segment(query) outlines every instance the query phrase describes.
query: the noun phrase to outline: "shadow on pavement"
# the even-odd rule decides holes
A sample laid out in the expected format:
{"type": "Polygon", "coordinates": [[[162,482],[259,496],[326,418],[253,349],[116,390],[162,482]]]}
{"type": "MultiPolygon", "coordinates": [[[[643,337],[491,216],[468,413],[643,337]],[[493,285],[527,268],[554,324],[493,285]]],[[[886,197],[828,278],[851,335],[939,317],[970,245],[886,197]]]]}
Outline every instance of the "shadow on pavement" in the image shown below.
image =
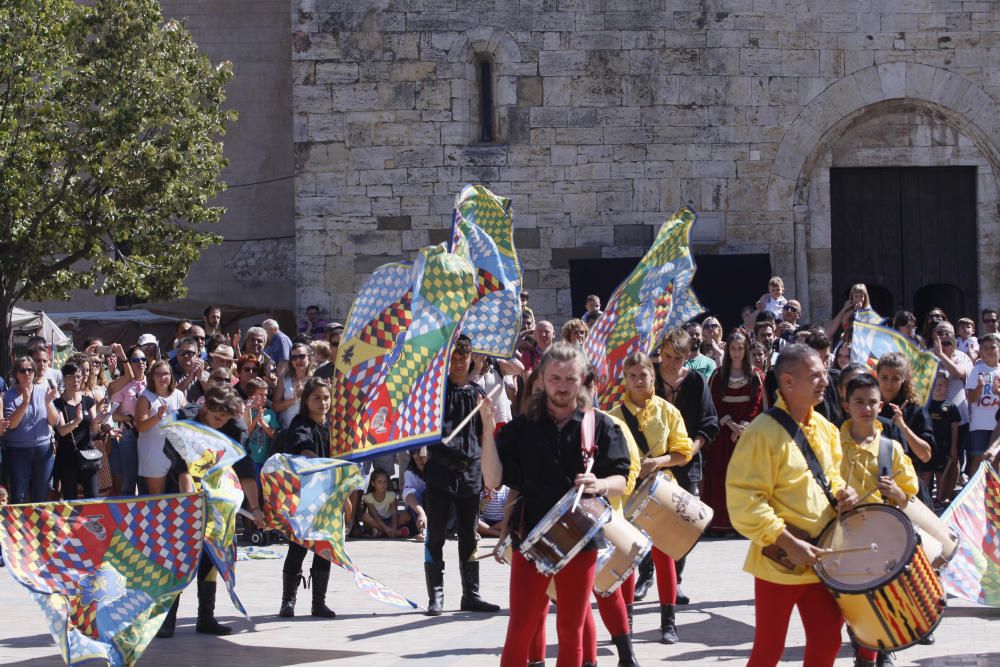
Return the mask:
{"type": "MultiPolygon", "coordinates": [[[[225,641],[199,643],[198,649],[193,651],[190,645],[175,645],[174,650],[162,644],[154,642],[141,658],[141,663],[153,665],[169,665],[173,667],[201,667],[214,662],[225,665],[235,664],[232,659],[238,655],[253,654],[242,663],[256,667],[280,667],[369,655],[365,652],[257,646],[249,647],[236,645],[225,641]]],[[[57,655],[53,655],[9,663],[4,667],[52,667],[63,663],[57,655]]],[[[107,665],[102,661],[89,661],[77,665],[107,665]]]]}
{"type": "Polygon", "coordinates": [[[361,640],[396,634],[403,632],[452,623],[459,621],[486,621],[494,619],[500,616],[507,616],[506,610],[498,614],[490,614],[463,612],[446,613],[437,617],[428,617],[417,611],[407,614],[401,614],[415,617],[415,621],[408,623],[402,623],[392,627],[382,628],[366,632],[357,633],[346,635],[350,640],[361,640]]]}
{"type": "Polygon", "coordinates": [[[1000,653],[994,652],[993,653],[971,654],[957,654],[951,655],[946,658],[936,657],[924,658],[913,661],[917,665],[937,666],[942,665],[949,667],[994,667],[1000,663],[1000,653]]]}
{"type": "MultiPolygon", "coordinates": [[[[683,614],[677,614],[677,630],[683,643],[698,643],[708,645],[735,645],[752,643],[754,632],[753,626],[719,615],[708,612],[708,618],[695,622],[686,622],[683,614]]],[[[650,622],[636,615],[634,637],[637,642],[659,643],[659,617],[657,613],[655,620],[651,619],[653,628],[649,628],[650,622]]]]}
{"type": "Polygon", "coordinates": [[[51,635],[47,634],[41,634],[24,637],[0,639],[0,648],[34,648],[50,646],[54,648],[54,641],[51,635]]]}

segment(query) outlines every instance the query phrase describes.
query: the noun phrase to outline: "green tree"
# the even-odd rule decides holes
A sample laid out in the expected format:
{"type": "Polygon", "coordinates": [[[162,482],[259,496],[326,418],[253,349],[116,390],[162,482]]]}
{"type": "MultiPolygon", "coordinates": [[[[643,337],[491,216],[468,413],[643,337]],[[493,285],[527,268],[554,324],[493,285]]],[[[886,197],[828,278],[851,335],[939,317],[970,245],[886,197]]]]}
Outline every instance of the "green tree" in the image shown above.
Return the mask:
{"type": "Polygon", "coordinates": [[[229,62],[214,66],[199,50],[184,25],[164,20],[156,0],[97,0],[85,6],[73,0],[5,0],[0,6],[0,364],[6,373],[12,352],[11,311],[18,299],[68,299],[71,288],[93,289],[98,294],[130,294],[155,300],[184,295],[183,281],[202,248],[221,239],[203,230],[203,224],[218,222],[224,210],[209,203],[225,186],[217,178],[226,164],[220,139],[235,113],[223,109],[226,82],[233,76],[229,62]]]}

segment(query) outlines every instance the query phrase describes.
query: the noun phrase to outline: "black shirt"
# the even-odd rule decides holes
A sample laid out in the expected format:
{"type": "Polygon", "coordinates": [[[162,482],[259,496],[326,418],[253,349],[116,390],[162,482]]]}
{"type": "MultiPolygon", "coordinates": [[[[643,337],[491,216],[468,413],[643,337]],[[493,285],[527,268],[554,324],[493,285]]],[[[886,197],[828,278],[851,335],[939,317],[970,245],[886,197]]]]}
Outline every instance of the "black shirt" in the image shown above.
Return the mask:
{"type": "MultiPolygon", "coordinates": [[[[424,477],[426,483],[457,497],[478,496],[482,489],[481,454],[480,438],[482,431],[482,421],[478,414],[446,445],[439,443],[429,448],[424,477]]],[[[442,431],[446,435],[473,410],[485,394],[484,390],[476,384],[456,385],[449,379],[447,383],[444,404],[442,431]]]]}
{"type": "MultiPolygon", "coordinates": [[[[517,417],[503,427],[498,435],[497,445],[503,468],[503,484],[520,492],[524,503],[522,530],[527,534],[544,516],[574,485],[575,476],[586,471],[581,448],[581,428],[584,412],[578,409],[560,431],[547,413],[536,422],[524,414],[517,417]]],[[[596,454],[592,472],[599,478],[617,475],[627,477],[630,469],[630,458],[622,430],[608,416],[600,412],[595,412],[595,436],[596,454]]]]}
{"type": "Polygon", "coordinates": [[[328,458],[330,454],[330,430],[327,424],[318,424],[307,416],[298,413],[290,423],[288,431],[285,452],[292,455],[300,455],[307,450],[314,452],[318,458],[328,458]]]}
{"type": "MultiPolygon", "coordinates": [[[[902,408],[903,420],[914,434],[929,444],[933,453],[936,447],[932,423],[927,411],[924,407],[908,402],[902,408]]],[[[909,444],[903,436],[901,430],[897,428],[900,437],[899,441],[904,447],[914,464],[923,465],[913,452],[909,444]]],[[[887,401],[884,406],[880,416],[891,421],[893,417],[891,402],[887,401]]]]}
{"type": "MultiPolygon", "coordinates": [[[[692,440],[697,436],[702,436],[705,445],[711,444],[719,432],[719,420],[707,381],[698,373],[691,370],[682,382],[672,404],[680,411],[687,431],[692,440]]],[[[702,480],[702,457],[700,449],[686,465],[670,468],[681,487],[702,480]]],[[[655,386],[657,395],[667,400],[667,387],[657,371],[655,386]]]]}

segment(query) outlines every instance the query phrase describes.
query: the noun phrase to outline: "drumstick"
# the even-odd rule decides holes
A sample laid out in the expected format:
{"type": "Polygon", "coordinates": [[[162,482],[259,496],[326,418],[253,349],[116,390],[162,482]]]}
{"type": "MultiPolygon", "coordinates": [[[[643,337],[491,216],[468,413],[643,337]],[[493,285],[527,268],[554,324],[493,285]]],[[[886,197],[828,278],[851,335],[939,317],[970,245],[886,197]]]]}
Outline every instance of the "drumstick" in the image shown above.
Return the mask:
{"type": "MultiPolygon", "coordinates": [[[[469,423],[482,407],[483,403],[481,400],[477,405],[452,431],[449,435],[443,438],[441,442],[446,445],[455,437],[459,434],[464,427],[469,423]]],[[[492,401],[499,395],[499,391],[503,389],[502,383],[495,386],[493,390],[486,396],[492,401]]]]}
{"type": "Polygon", "coordinates": [[[834,555],[849,553],[866,551],[877,552],[879,546],[875,543],[871,543],[870,545],[850,548],[834,549],[830,549],[824,550],[817,554],[817,558],[822,558],[834,555]]]}
{"type": "MultiPolygon", "coordinates": [[[[876,486],[870,490],[856,501],[855,505],[859,505],[863,501],[871,496],[878,491],[878,487],[876,483],[876,486]]],[[[903,471],[898,471],[888,478],[893,479],[903,471]]]]}
{"type": "MultiPolygon", "coordinates": [[[[571,510],[571,512],[575,511],[577,508],[582,496],[584,488],[582,483],[578,488],[571,510]]],[[[594,461],[594,457],[589,457],[586,466],[584,474],[590,473],[592,469],[594,461]]]]}

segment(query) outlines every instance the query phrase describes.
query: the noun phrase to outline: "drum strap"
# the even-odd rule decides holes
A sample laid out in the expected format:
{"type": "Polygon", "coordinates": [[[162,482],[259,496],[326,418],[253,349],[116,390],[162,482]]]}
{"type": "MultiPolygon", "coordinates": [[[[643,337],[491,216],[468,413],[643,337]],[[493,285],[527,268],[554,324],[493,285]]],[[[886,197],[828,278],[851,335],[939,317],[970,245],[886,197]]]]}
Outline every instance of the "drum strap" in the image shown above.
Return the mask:
{"type": "Polygon", "coordinates": [[[893,468],[893,448],[892,441],[884,436],[880,436],[878,458],[878,476],[891,476],[893,468]]]}
{"type": "Polygon", "coordinates": [[[645,436],[641,430],[637,420],[627,406],[623,402],[621,411],[625,422],[629,429],[638,446],[644,455],[648,455],[649,451],[648,443],[645,436]]]}
{"type": "Polygon", "coordinates": [[[765,411],[768,415],[779,423],[794,440],[802,453],[815,480],[819,485],[831,506],[836,507],[838,502],[832,493],[830,485],[814,452],[802,430],[791,416],[785,411],[776,407],[765,411]]]}

